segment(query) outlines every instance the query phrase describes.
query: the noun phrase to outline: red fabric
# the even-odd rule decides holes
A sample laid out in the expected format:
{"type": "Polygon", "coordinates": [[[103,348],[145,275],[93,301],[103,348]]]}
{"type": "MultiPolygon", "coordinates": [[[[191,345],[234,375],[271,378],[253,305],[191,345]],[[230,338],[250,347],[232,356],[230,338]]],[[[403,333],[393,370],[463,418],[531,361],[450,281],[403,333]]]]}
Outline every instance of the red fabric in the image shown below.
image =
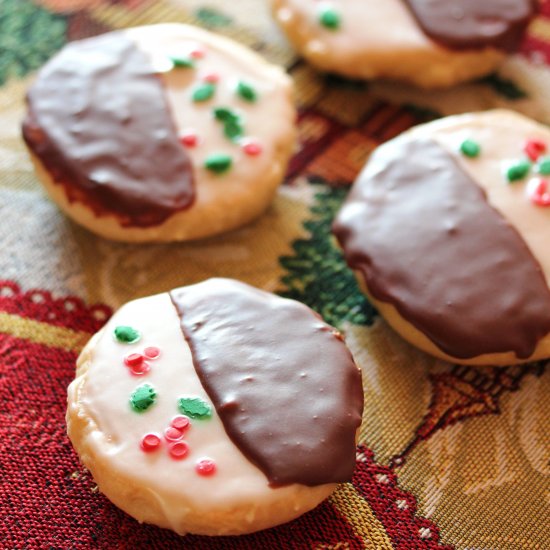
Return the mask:
{"type": "MultiPolygon", "coordinates": [[[[170,531],[147,525],[141,525],[109,502],[96,488],[92,478],[80,465],[65,432],[66,389],[73,377],[77,353],[0,333],[0,502],[0,547],[33,549],[52,548],[112,548],[285,549],[337,548],[362,549],[365,544],[346,519],[327,500],[311,512],[285,525],[248,536],[215,538],[196,536],[181,537],[170,531]]],[[[397,548],[451,548],[438,545],[438,530],[430,521],[413,517],[416,507],[414,497],[397,488],[396,475],[387,468],[376,465],[371,451],[361,446],[354,484],[373,509],[397,548]],[[430,538],[422,539],[419,531],[424,527],[430,530],[430,538]],[[398,499],[407,501],[407,510],[395,506],[398,499]],[[389,482],[380,482],[380,474],[387,475],[389,482]]],[[[16,284],[4,280],[0,285],[0,312],[8,312],[27,319],[44,320],[53,325],[94,333],[109,315],[109,309],[102,306],[87,307],[77,298],[57,299],[43,291],[22,292],[16,284]],[[60,319],[48,315],[49,311],[60,312],[67,304],[72,304],[60,319]]]]}
{"type": "Polygon", "coordinates": [[[74,296],[54,299],[49,291],[34,289],[23,292],[17,284],[12,281],[0,280],[0,311],[43,322],[53,325],[91,333],[96,332],[110,316],[112,312],[108,306],[99,304],[89,307],[79,298],[74,296]]]}

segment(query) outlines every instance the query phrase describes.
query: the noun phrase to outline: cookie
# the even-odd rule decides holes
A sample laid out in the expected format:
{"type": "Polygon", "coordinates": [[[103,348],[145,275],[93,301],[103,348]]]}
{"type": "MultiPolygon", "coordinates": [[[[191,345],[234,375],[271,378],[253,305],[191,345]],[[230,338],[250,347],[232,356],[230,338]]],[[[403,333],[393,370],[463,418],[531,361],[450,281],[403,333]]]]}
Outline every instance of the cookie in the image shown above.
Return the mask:
{"type": "Polygon", "coordinates": [[[77,361],[77,376],[68,389],[67,432],[85,467],[89,469],[100,489],[113,503],[138,520],[185,533],[217,535],[248,533],[286,522],[310,510],[331,494],[339,482],[349,481],[354,470],[356,434],[361,421],[363,402],[361,375],[340,334],[306,306],[228,279],[214,279],[126,303],[88,344],[77,361]]]}
{"type": "Polygon", "coordinates": [[[503,110],[450,117],[417,127],[378,148],[369,159],[337,217],[333,229],[349,265],[354,269],[363,288],[384,317],[405,339],[429,353],[450,361],[469,364],[506,365],[550,357],[550,255],[548,248],[550,233],[550,129],[518,114],[503,110]]]}
{"type": "Polygon", "coordinates": [[[472,0],[450,2],[415,0],[341,0],[337,1],[297,0],[272,0],[273,14],[292,44],[310,63],[319,69],[351,78],[363,79],[384,78],[402,80],[426,88],[445,87],[488,74],[495,69],[507,54],[517,50],[529,21],[536,13],[538,3],[534,0],[494,0],[481,2],[472,0]]]}
{"type": "Polygon", "coordinates": [[[23,125],[23,135],[39,178],[52,198],[68,216],[95,233],[110,239],[125,241],[167,241],[195,239],[221,233],[248,223],[267,208],[283,178],[295,140],[295,111],[290,78],[279,68],[269,64],[253,52],[230,40],[190,26],[175,24],[162,24],[119,31],[68,44],[42,68],[27,95],[28,110],[23,125]]]}

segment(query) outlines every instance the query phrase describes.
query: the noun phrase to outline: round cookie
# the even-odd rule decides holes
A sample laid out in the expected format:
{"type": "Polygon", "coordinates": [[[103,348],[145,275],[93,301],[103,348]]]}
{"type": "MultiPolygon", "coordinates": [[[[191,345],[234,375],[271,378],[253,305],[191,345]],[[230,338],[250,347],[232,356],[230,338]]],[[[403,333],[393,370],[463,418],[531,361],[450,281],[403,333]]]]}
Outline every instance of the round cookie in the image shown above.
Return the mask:
{"type": "Polygon", "coordinates": [[[536,0],[494,0],[482,2],[471,0],[449,2],[417,0],[322,0],[272,0],[274,16],[295,48],[312,64],[321,70],[359,79],[387,78],[406,81],[425,88],[445,87],[488,74],[496,68],[507,53],[517,50],[527,24],[537,10],[536,0]]]}
{"type": "Polygon", "coordinates": [[[467,364],[507,365],[550,357],[550,255],[548,248],[550,233],[550,129],[516,113],[496,110],[482,113],[453,116],[414,128],[376,149],[359,176],[333,227],[348,264],[354,269],[364,290],[392,327],[410,342],[427,352],[447,360],[467,364]]]}
{"type": "Polygon", "coordinates": [[[77,376],[68,389],[67,432],[84,465],[90,470],[100,489],[112,502],[138,520],[185,533],[219,535],[248,533],[286,522],[310,510],[331,494],[339,482],[350,481],[355,464],[356,434],[360,424],[363,405],[361,375],[340,334],[306,306],[228,279],[211,279],[205,282],[126,303],[88,344],[77,361],[77,376]]]}
{"type": "Polygon", "coordinates": [[[188,240],[218,234],[246,224],[267,208],[283,178],[295,141],[295,113],[290,79],[280,68],[269,64],[252,51],[230,40],[191,26],[176,24],[162,24],[123,30],[68,44],[42,68],[27,95],[28,112],[23,124],[23,134],[39,178],[52,198],[66,214],[93,232],[110,239],[135,242],[188,240]]]}

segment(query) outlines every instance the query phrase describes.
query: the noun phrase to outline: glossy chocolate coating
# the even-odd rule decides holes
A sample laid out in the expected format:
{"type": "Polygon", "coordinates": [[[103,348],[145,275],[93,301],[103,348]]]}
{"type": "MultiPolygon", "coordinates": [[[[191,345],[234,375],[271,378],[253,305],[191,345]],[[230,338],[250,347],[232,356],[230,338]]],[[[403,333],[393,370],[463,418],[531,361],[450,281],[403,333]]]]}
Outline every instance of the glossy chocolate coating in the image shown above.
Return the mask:
{"type": "Polygon", "coordinates": [[[425,34],[442,45],[454,49],[470,49],[492,47],[509,52],[517,51],[528,23],[537,11],[537,4],[535,0],[404,0],[425,34]]]}
{"type": "Polygon", "coordinates": [[[241,283],[225,279],[212,279],[200,284],[171,291],[170,295],[180,317],[182,332],[191,349],[195,368],[230,438],[246,457],[262,471],[273,487],[296,483],[311,486],[350,480],[354,469],[356,431],[360,424],[363,405],[361,375],[340,335],[303,304],[276,296],[241,283]]]}
{"type": "Polygon", "coordinates": [[[161,79],[155,72],[148,57],[120,31],[94,38],[71,43],[44,66],[27,95],[28,113],[23,125],[23,135],[29,147],[41,161],[56,183],[62,185],[69,201],[78,201],[90,207],[97,215],[114,214],[123,226],[153,226],[161,223],[174,213],[190,206],[194,200],[193,177],[190,159],[179,141],[161,79]]]}
{"type": "Polygon", "coordinates": [[[382,146],[373,154],[336,219],[333,230],[344,251],[348,265],[361,273],[371,294],[378,300],[392,304],[401,316],[422,332],[446,354],[459,358],[470,358],[489,353],[513,352],[521,359],[531,356],[540,339],[550,332],[550,292],[540,266],[517,231],[487,201],[484,190],[462,169],[455,158],[434,141],[405,136],[382,146]]]}

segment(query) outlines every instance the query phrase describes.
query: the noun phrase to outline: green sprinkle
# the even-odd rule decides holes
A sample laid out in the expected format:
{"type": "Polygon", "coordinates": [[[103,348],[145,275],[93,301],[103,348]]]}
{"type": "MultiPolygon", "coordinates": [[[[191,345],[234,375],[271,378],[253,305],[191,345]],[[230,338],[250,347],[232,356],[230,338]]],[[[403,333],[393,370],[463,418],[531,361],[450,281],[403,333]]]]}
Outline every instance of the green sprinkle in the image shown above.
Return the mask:
{"type": "Polygon", "coordinates": [[[133,409],[138,412],[142,412],[146,410],[155,403],[157,395],[156,391],[151,385],[147,384],[143,384],[135,389],[130,398],[130,402],[133,409]]]}
{"type": "Polygon", "coordinates": [[[251,102],[256,102],[258,95],[255,89],[250,85],[240,80],[237,86],[237,93],[240,97],[246,101],[251,102]]]}
{"type": "Polygon", "coordinates": [[[190,58],[174,57],[170,57],[170,59],[175,67],[178,68],[193,68],[196,66],[195,65],[194,61],[190,58]]]}
{"type": "Polygon", "coordinates": [[[235,112],[228,108],[222,107],[214,108],[214,114],[215,118],[224,123],[224,135],[233,142],[244,135],[244,129],[240,117],[235,112]]]}
{"type": "Polygon", "coordinates": [[[194,102],[203,102],[208,100],[212,98],[215,92],[216,88],[214,84],[210,83],[206,83],[199,86],[193,91],[192,98],[194,102]]]}
{"type": "Polygon", "coordinates": [[[117,326],[114,331],[114,335],[117,341],[124,343],[131,344],[137,342],[141,337],[140,332],[132,327],[128,326],[117,326]]]}
{"type": "Polygon", "coordinates": [[[469,139],[465,139],[462,143],[460,147],[460,151],[466,156],[472,158],[479,156],[481,149],[480,145],[476,141],[469,139]]]}
{"type": "Polygon", "coordinates": [[[234,141],[244,135],[244,129],[239,121],[231,121],[224,124],[224,135],[230,140],[234,141]]]}
{"type": "Polygon", "coordinates": [[[512,182],[524,179],[527,175],[531,168],[531,162],[527,160],[519,160],[513,164],[509,167],[506,173],[507,178],[509,182],[512,182]]]}
{"type": "Polygon", "coordinates": [[[181,412],[191,418],[196,419],[209,419],[212,415],[212,410],[209,404],[197,397],[192,398],[180,398],[178,401],[178,407],[181,412]]]}
{"type": "Polygon", "coordinates": [[[195,15],[199,20],[203,24],[208,27],[221,27],[228,26],[232,21],[232,19],[223,13],[217,10],[210,8],[199,8],[195,13],[195,15]]]}
{"type": "Polygon", "coordinates": [[[540,159],[537,165],[536,170],[539,174],[544,175],[550,175],[550,157],[545,157],[541,159],[540,159]]]}
{"type": "Polygon", "coordinates": [[[335,9],[331,8],[323,8],[319,14],[319,20],[320,24],[326,28],[332,30],[336,30],[340,28],[341,22],[341,17],[339,13],[335,9]]]}
{"type": "Polygon", "coordinates": [[[235,121],[239,120],[239,116],[235,112],[228,108],[224,107],[218,107],[213,110],[215,118],[220,121],[225,122],[231,121],[235,121]]]}
{"type": "Polygon", "coordinates": [[[206,159],[204,163],[204,167],[209,170],[216,173],[222,173],[230,169],[232,165],[232,160],[231,156],[224,154],[210,154],[206,159]]]}

